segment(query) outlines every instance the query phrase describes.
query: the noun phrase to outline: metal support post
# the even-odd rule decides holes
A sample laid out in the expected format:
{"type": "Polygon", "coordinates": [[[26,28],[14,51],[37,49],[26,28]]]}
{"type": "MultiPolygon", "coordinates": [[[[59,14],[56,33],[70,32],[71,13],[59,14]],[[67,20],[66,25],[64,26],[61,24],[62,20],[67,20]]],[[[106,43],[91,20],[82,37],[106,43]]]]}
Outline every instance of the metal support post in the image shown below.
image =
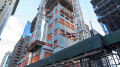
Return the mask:
{"type": "Polygon", "coordinates": [[[104,50],[106,57],[106,59],[108,67],[111,67],[109,59],[107,55],[107,53],[105,49],[104,50]]]}

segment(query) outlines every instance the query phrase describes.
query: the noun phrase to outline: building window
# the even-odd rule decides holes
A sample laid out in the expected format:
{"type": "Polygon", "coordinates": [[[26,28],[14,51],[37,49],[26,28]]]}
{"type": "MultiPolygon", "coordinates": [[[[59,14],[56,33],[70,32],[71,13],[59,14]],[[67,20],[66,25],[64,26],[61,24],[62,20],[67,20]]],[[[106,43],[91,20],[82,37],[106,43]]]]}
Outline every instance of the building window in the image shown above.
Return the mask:
{"type": "Polygon", "coordinates": [[[60,21],[63,25],[64,24],[64,20],[62,19],[60,19],[60,21]]]}
{"type": "Polygon", "coordinates": [[[61,8],[60,11],[61,13],[65,13],[64,12],[61,8]]]}
{"type": "Polygon", "coordinates": [[[58,40],[54,41],[54,46],[56,49],[57,45],[57,41],[58,40]]]}
{"type": "Polygon", "coordinates": [[[70,25],[67,21],[66,23],[66,26],[69,27],[70,27],[70,25]]]}
{"type": "Polygon", "coordinates": [[[66,32],[66,37],[69,37],[70,39],[70,33],[66,32]]]}
{"type": "Polygon", "coordinates": [[[44,58],[49,56],[53,54],[46,52],[45,51],[44,58]]]}
{"type": "Polygon", "coordinates": [[[74,29],[74,26],[72,25],[71,24],[71,29],[75,30],[74,29]]]}
{"type": "Polygon", "coordinates": [[[57,35],[57,28],[55,31],[55,35],[57,35]]]}
{"type": "Polygon", "coordinates": [[[70,15],[70,19],[73,19],[72,15],[71,17],[70,15]]]}
{"type": "Polygon", "coordinates": [[[68,18],[69,16],[67,12],[66,11],[65,14],[68,18]]]}
{"type": "Polygon", "coordinates": [[[64,35],[64,30],[61,30],[61,35],[64,35]]]}
{"type": "Polygon", "coordinates": [[[57,23],[57,19],[55,19],[55,25],[57,23]]]}
{"type": "Polygon", "coordinates": [[[55,15],[58,11],[58,10],[57,8],[55,11],[55,15]]]}
{"type": "Polygon", "coordinates": [[[72,40],[75,40],[75,36],[73,34],[72,36],[72,40]]]}
{"type": "Polygon", "coordinates": [[[48,40],[52,38],[52,33],[48,35],[48,40]]]}
{"type": "Polygon", "coordinates": [[[53,13],[50,17],[50,20],[53,16],[53,13]]]}
{"type": "Polygon", "coordinates": [[[52,22],[49,26],[49,29],[52,28],[53,24],[52,22]]]}

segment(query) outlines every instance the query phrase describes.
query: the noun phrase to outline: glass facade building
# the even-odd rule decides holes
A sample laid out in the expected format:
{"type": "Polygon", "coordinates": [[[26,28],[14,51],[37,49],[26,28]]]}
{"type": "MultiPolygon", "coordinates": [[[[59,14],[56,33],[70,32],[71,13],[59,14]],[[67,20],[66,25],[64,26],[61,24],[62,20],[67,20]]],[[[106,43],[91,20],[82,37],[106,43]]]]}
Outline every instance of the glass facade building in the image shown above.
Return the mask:
{"type": "Polygon", "coordinates": [[[30,30],[31,28],[31,23],[28,21],[24,29],[22,37],[24,38],[26,36],[24,35],[31,36],[30,30]]]}

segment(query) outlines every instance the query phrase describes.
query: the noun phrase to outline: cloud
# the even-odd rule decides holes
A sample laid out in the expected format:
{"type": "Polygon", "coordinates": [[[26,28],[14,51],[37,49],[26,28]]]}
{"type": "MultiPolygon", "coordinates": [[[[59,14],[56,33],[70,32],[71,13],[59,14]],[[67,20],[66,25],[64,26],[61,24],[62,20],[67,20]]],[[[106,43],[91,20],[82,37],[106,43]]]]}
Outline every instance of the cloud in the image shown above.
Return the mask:
{"type": "Polygon", "coordinates": [[[22,35],[22,27],[19,23],[19,20],[15,17],[11,16],[8,21],[6,26],[8,25],[9,26],[4,28],[4,29],[1,35],[1,40],[2,38],[10,41],[14,41],[14,42],[18,41],[18,38],[19,40],[21,33],[22,35]]]}
{"type": "Polygon", "coordinates": [[[8,21],[7,23],[9,24],[11,29],[12,29],[17,33],[22,32],[22,28],[21,25],[17,24],[19,23],[19,20],[15,17],[11,16],[8,21]]]}

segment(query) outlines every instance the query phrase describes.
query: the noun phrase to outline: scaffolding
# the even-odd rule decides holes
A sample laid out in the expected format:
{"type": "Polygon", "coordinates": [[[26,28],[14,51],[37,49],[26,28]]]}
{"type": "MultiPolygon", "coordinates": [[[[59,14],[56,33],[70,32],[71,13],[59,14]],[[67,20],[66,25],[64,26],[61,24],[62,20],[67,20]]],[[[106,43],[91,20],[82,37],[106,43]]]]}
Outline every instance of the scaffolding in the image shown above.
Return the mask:
{"type": "Polygon", "coordinates": [[[106,35],[107,34],[108,34],[117,30],[120,29],[120,1],[118,0],[98,0],[100,1],[96,0],[91,0],[91,2],[93,6],[94,10],[97,15],[98,20],[101,25],[101,26],[103,29],[106,35]]]}

